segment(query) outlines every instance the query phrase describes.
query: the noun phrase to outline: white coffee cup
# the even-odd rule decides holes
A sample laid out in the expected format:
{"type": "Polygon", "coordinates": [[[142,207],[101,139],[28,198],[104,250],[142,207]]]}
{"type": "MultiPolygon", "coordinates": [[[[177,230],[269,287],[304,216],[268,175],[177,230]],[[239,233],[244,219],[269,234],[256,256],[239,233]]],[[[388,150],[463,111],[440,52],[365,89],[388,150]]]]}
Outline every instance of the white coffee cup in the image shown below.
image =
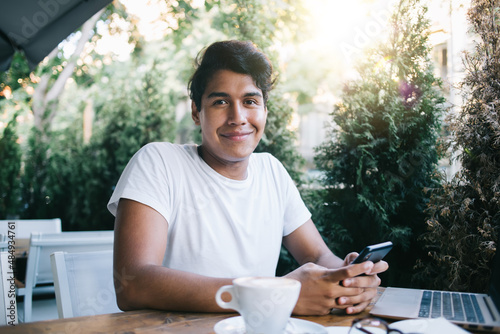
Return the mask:
{"type": "Polygon", "coordinates": [[[242,317],[245,323],[246,333],[250,334],[272,334],[283,333],[294,308],[296,304],[300,293],[301,283],[297,280],[281,277],[244,277],[233,280],[233,285],[227,285],[220,288],[216,294],[216,300],[218,305],[223,308],[236,310],[242,317]],[[231,294],[231,300],[227,302],[223,301],[221,297],[224,292],[231,294]]]}

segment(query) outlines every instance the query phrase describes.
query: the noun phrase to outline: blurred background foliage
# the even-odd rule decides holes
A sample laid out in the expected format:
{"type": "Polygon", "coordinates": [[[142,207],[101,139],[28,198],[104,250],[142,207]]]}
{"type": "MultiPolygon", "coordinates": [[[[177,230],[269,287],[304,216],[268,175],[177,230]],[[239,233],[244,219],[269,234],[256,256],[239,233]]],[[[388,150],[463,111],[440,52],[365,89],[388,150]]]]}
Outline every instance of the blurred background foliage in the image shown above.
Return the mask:
{"type": "Polygon", "coordinates": [[[416,0],[404,0],[399,2],[390,20],[388,37],[368,53],[358,67],[359,78],[346,83],[342,96],[342,101],[336,105],[332,114],[333,123],[328,140],[317,149],[316,163],[326,176],[320,181],[327,186],[321,190],[324,204],[313,210],[319,215],[315,220],[332,248],[342,254],[352,249],[361,249],[366,245],[388,240],[393,241],[394,247],[387,259],[393,265],[388,273],[383,274],[386,284],[407,286],[412,284],[413,268],[417,260],[424,255],[422,246],[417,245],[417,237],[425,231],[425,217],[424,210],[429,197],[423,190],[429,187],[435,187],[439,184],[438,161],[442,154],[438,147],[440,120],[444,112],[444,98],[441,91],[439,79],[434,76],[428,41],[429,21],[426,16],[426,9],[416,0]]]}
{"type": "MultiPolygon", "coordinates": [[[[388,258],[392,268],[383,277],[383,285],[425,286],[430,284],[425,275],[430,273],[436,278],[431,285],[443,289],[457,289],[473,283],[464,278],[467,272],[456,270],[466,262],[465,249],[480,247],[482,270],[467,262],[466,268],[486,274],[495,246],[499,227],[497,185],[483,182],[497,179],[496,168],[480,168],[496,159],[484,159],[482,147],[488,144],[494,154],[498,152],[497,134],[472,127],[471,134],[459,131],[458,149],[463,149],[466,169],[452,185],[444,183],[436,166],[444,151],[440,138],[444,108],[440,82],[433,73],[428,42],[428,21],[425,7],[419,0],[399,0],[388,18],[388,33],[358,61],[354,76],[344,77],[346,61],[320,43],[314,49],[309,42],[317,33],[310,28],[315,10],[340,21],[337,13],[317,8],[304,0],[263,1],[259,0],[181,0],[173,1],[151,0],[156,15],[146,34],[143,20],[134,13],[133,6],[146,6],[138,1],[116,0],[95,19],[70,36],[34,70],[30,71],[22,54],[16,54],[9,71],[0,74],[0,106],[5,124],[0,139],[0,218],[62,218],[64,230],[90,230],[113,229],[114,218],[105,207],[124,166],[139,148],[152,141],[190,142],[199,143],[201,136],[191,119],[186,85],[193,70],[193,60],[204,47],[217,40],[239,39],[252,41],[270,57],[276,70],[277,84],[269,98],[267,128],[257,150],[270,152],[282,162],[298,185],[318,227],[329,247],[342,257],[351,251],[360,251],[365,245],[392,240],[396,246],[388,258]],[[325,142],[317,148],[315,162],[321,178],[312,178],[304,173],[304,159],[297,149],[297,131],[293,113],[305,114],[312,110],[319,91],[327,91],[339,97],[331,106],[330,129],[325,142]],[[478,242],[465,245],[461,256],[454,255],[454,237],[470,219],[463,209],[467,203],[474,203],[477,220],[486,218],[488,225],[468,227],[467,235],[480,235],[478,242]],[[476,192],[477,200],[464,192],[459,196],[448,193],[451,186],[476,192]],[[468,142],[477,133],[495,140],[490,143],[475,144],[468,142]],[[461,284],[449,285],[450,277],[461,284]],[[447,204],[451,197],[457,201],[452,206],[447,204]],[[307,47],[293,47],[301,43],[307,47]]],[[[277,274],[283,274],[295,268],[296,264],[283,248],[277,274]]],[[[476,102],[470,102],[459,122],[467,124],[476,102]]],[[[465,85],[477,87],[471,78],[494,81],[492,77],[473,75],[465,85]]],[[[490,11],[498,13],[498,1],[489,1],[490,11]]],[[[482,67],[482,61],[471,61],[471,70],[482,67]]],[[[483,280],[474,289],[486,289],[483,280]]],[[[374,0],[359,0],[370,5],[374,0]]]]}
{"type": "Polygon", "coordinates": [[[432,288],[443,286],[450,290],[485,292],[489,282],[492,262],[498,247],[498,241],[500,229],[500,112],[500,45],[499,41],[500,31],[500,0],[474,0],[468,14],[468,19],[477,37],[474,50],[465,53],[464,62],[467,74],[462,83],[462,91],[464,103],[460,113],[450,121],[455,138],[452,147],[459,154],[458,158],[461,162],[462,168],[451,181],[443,183],[441,187],[434,188],[427,212],[428,232],[423,234],[421,238],[430,257],[421,257],[418,268],[418,276],[432,288]]]}

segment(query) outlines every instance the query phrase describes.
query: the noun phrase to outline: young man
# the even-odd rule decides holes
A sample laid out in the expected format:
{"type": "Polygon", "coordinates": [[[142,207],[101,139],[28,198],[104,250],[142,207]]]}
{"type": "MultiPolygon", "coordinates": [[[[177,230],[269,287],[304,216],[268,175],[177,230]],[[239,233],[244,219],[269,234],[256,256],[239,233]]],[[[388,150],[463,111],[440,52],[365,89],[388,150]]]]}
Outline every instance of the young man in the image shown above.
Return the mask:
{"type": "Polygon", "coordinates": [[[248,42],[227,41],[214,43],[206,49],[189,85],[192,102],[192,119],[201,127],[202,142],[201,146],[164,143],[149,143],[133,156],[121,177],[107,207],[116,215],[114,256],[115,282],[118,305],[123,310],[150,308],[169,310],[215,312],[222,311],[215,302],[215,293],[223,285],[231,284],[233,278],[245,276],[274,276],[282,243],[291,253],[301,266],[286,276],[300,280],[303,286],[294,314],[311,315],[327,314],[333,308],[345,309],[348,314],[361,312],[376,294],[376,289],[381,280],[375,275],[389,268],[385,261],[348,265],[357,254],[352,252],[343,261],[330,251],[319,234],[294,184],[281,163],[267,153],[253,153],[264,132],[267,114],[266,105],[269,91],[272,87],[272,67],[266,56],[248,42]]]}

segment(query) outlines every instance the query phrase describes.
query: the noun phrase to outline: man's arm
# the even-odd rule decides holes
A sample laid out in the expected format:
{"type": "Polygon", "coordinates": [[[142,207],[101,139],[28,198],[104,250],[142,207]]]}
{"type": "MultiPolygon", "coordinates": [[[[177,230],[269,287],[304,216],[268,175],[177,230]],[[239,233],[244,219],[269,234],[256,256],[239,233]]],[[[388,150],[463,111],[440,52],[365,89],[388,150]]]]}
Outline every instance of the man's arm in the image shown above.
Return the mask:
{"type": "Polygon", "coordinates": [[[339,268],[344,266],[344,261],[332,253],[325,243],[311,219],[309,220],[289,235],[283,238],[283,243],[300,265],[310,262],[320,265],[327,268],[339,268]]]}
{"type": "Polygon", "coordinates": [[[123,310],[129,310],[149,308],[166,310],[189,311],[220,312],[225,310],[218,307],[215,301],[215,292],[223,285],[231,284],[232,279],[213,278],[167,268],[162,266],[167,243],[168,223],[163,216],[150,207],[135,201],[126,199],[121,199],[118,205],[115,223],[114,260],[115,286],[118,306],[123,310]]]}
{"type": "Polygon", "coordinates": [[[344,261],[332,253],[324,242],[311,219],[289,235],[283,238],[283,243],[301,266],[301,267],[285,276],[300,280],[303,286],[299,300],[294,310],[295,314],[326,314],[333,308],[344,308],[348,314],[359,313],[365,308],[376,294],[376,289],[380,284],[380,280],[376,274],[387,270],[388,266],[385,261],[381,261],[374,265],[371,261],[359,264],[349,265],[358,253],[349,253],[344,261]],[[357,276],[364,273],[368,276],[357,276]]]}

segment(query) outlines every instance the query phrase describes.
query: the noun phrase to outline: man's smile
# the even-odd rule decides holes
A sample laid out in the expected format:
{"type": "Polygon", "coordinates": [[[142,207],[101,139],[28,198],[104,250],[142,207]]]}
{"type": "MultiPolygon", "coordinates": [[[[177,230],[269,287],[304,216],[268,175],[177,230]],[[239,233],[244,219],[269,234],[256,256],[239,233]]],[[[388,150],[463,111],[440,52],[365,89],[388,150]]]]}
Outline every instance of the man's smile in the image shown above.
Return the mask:
{"type": "Polygon", "coordinates": [[[253,131],[233,131],[231,132],[226,132],[221,134],[221,136],[227,139],[234,141],[241,141],[246,140],[252,133],[253,135],[253,131]]]}

